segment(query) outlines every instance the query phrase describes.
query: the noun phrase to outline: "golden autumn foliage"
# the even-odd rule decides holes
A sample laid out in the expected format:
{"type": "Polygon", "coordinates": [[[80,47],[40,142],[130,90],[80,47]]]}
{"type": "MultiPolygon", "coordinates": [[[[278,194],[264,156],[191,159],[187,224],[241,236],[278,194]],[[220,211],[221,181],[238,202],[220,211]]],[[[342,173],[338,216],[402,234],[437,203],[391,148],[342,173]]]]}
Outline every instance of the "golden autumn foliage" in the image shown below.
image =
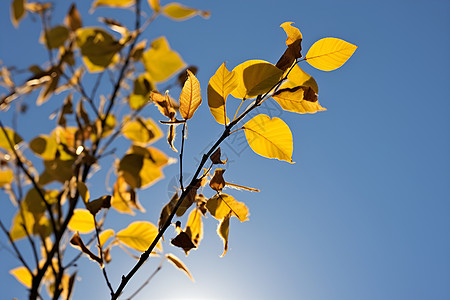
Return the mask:
{"type": "MultiPolygon", "coordinates": [[[[285,50],[276,63],[255,59],[246,60],[229,70],[223,62],[211,76],[204,92],[211,115],[223,131],[202,158],[187,185],[183,180],[184,142],[188,136],[187,125],[192,119],[201,118],[202,86],[196,76],[197,67],[187,66],[179,52],[171,48],[167,36],[160,36],[148,41],[141,37],[147,25],[160,16],[179,22],[198,16],[208,18],[210,12],[175,2],[163,3],[158,0],[148,0],[145,7],[135,0],[94,0],[90,11],[104,7],[133,10],[136,18],[135,27],[127,27],[117,20],[102,17],[100,27],[86,26],[74,2],[71,6],[62,24],[51,27],[45,22],[47,15],[51,15],[51,4],[13,0],[11,4],[11,21],[15,27],[29,14],[43,19],[43,27],[39,41],[49,54],[49,61],[39,66],[30,66],[30,75],[22,82],[16,82],[8,67],[1,65],[1,81],[9,88],[9,93],[0,99],[0,110],[7,110],[15,100],[37,91],[36,105],[55,105],[54,128],[51,132],[41,132],[26,141],[10,126],[0,125],[0,189],[6,192],[17,209],[9,229],[1,222],[1,227],[15,249],[16,241],[29,242],[34,249],[35,263],[31,268],[26,263],[8,272],[29,290],[30,299],[40,299],[43,285],[51,298],[70,298],[77,278],[76,261],[88,257],[100,266],[113,299],[117,299],[129,281],[149,257],[158,256],[163,260],[155,273],[168,261],[192,280],[192,274],[180,258],[163,250],[170,247],[187,255],[200,246],[204,236],[205,218],[210,217],[217,222],[217,235],[223,242],[222,257],[228,252],[230,239],[230,220],[249,221],[250,209],[244,197],[238,199],[228,193],[227,187],[256,193],[260,190],[226,181],[228,161],[222,158],[220,144],[231,135],[243,134],[250,148],[259,156],[293,163],[293,132],[281,118],[258,114],[250,118],[249,113],[271,100],[286,111],[302,114],[326,111],[319,103],[319,88],[314,78],[298,67],[303,60],[319,70],[330,71],[339,68],[352,56],[357,46],[336,38],[324,38],[313,44],[304,58],[301,54],[303,35],[290,21],[280,24],[286,35],[285,50]],[[138,198],[139,194],[164,178],[165,167],[175,163],[180,167],[179,180],[171,200],[138,198]],[[106,270],[107,264],[114,262],[118,247],[136,259],[136,265],[122,277],[117,288],[111,287],[106,270]],[[136,213],[144,212],[147,205],[163,205],[157,222],[136,219],[136,213]],[[100,167],[108,169],[106,193],[101,193],[91,179],[100,167]],[[128,214],[132,221],[121,227],[113,223],[116,214],[128,214]],[[163,136],[177,158],[156,147],[163,136]],[[57,104],[51,101],[54,95],[66,92],[65,100],[57,104]],[[98,92],[100,85],[110,83],[111,93],[98,92]],[[175,85],[180,85],[178,101],[171,97],[175,85]],[[86,81],[97,78],[91,91],[86,90],[86,81]],[[173,78],[176,82],[166,91],[159,90],[173,78]],[[70,257],[73,261],[67,266],[62,266],[61,257],[70,257]],[[229,101],[241,103],[237,109],[231,109],[229,101]],[[144,109],[155,113],[150,117],[143,113],[144,109]],[[108,166],[102,165],[107,157],[111,158],[108,166]],[[151,14],[144,24],[142,15],[151,14]],[[239,111],[244,101],[248,108],[239,111]],[[175,233],[167,229],[174,226],[175,233]]],[[[16,256],[21,257],[19,248],[16,256]]]]}

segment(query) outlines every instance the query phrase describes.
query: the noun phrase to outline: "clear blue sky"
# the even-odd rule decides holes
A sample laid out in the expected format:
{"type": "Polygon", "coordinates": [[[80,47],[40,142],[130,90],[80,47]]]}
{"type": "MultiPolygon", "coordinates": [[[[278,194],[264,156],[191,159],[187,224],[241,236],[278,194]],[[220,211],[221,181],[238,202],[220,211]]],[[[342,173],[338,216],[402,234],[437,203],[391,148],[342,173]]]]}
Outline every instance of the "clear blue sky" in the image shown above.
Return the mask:
{"type": "MultiPolygon", "coordinates": [[[[212,11],[208,20],[199,17],[183,22],[174,22],[161,17],[150,26],[144,37],[151,40],[165,33],[172,48],[180,53],[186,62],[197,66],[204,102],[189,126],[185,171],[193,170],[202,152],[218,135],[221,128],[212,118],[206,104],[206,87],[209,79],[224,60],[230,69],[245,60],[259,58],[275,63],[284,50],[285,33],[278,25],[291,20],[302,31],[304,52],[318,39],[329,36],[341,38],[359,46],[353,57],[339,70],[324,73],[305,64],[301,65],[319,84],[319,100],[328,111],[312,115],[301,115],[285,112],[272,102],[260,112],[282,118],[290,127],[294,136],[294,165],[259,157],[242,143],[241,136],[221,147],[230,161],[225,176],[228,181],[262,189],[260,193],[229,191],[235,198],[246,203],[250,210],[250,221],[241,224],[235,220],[231,223],[229,252],[221,259],[222,243],[216,234],[216,222],[210,216],[205,225],[205,236],[200,247],[186,258],[181,252],[166,243],[165,249],[182,258],[196,279],[195,284],[167,263],[138,299],[222,299],[387,300],[450,299],[450,98],[448,92],[450,76],[450,1],[429,0],[331,1],[235,1],[180,1],[186,5],[212,11]]],[[[14,30],[9,18],[9,1],[3,1],[0,10],[0,58],[5,64],[23,67],[46,60],[46,53],[42,47],[35,51],[40,29],[39,23],[29,17],[14,30]]],[[[136,219],[157,222],[161,205],[166,202],[171,181],[179,168],[174,165],[165,169],[166,178],[138,195],[148,211],[144,214],[137,214],[136,219]]],[[[98,267],[85,259],[81,264],[75,299],[107,299],[108,292],[98,267]]],[[[27,298],[23,288],[7,271],[20,264],[3,248],[6,241],[2,234],[0,253],[2,299],[27,298]]],[[[53,106],[49,103],[30,111],[28,117],[19,120],[19,133],[28,141],[36,135],[34,128],[49,131],[52,124],[46,117],[53,106]]],[[[114,286],[118,285],[121,274],[129,270],[133,262],[118,249],[113,252],[113,264],[108,267],[114,286]]],[[[76,1],[85,25],[96,25],[98,16],[118,16],[113,10],[99,9],[92,15],[87,15],[91,1],[76,1]]],[[[153,259],[142,268],[126,290],[128,296],[152,271],[160,261],[153,259]]],[[[1,194],[1,219],[9,225],[13,209],[5,195],[1,194]]],[[[56,1],[56,12],[53,25],[59,24],[70,5],[69,1],[56,1]]],[[[2,123],[11,124],[11,112],[0,112],[2,123]]],[[[132,13],[126,10],[119,19],[126,23],[132,19],[132,13]]],[[[174,156],[163,141],[157,144],[167,153],[174,156]]],[[[154,110],[147,109],[143,114],[159,118],[154,110]]],[[[118,218],[122,222],[130,222],[132,217],[118,218]]],[[[103,179],[99,177],[97,186],[102,190],[103,179]]]]}

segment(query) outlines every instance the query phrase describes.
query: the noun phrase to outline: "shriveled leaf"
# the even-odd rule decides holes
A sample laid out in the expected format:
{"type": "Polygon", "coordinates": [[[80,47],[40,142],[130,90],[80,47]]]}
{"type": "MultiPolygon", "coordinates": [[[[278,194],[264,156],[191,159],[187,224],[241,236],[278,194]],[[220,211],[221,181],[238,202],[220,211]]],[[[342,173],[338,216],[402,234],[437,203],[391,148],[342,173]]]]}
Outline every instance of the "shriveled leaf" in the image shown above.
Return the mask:
{"type": "Polygon", "coordinates": [[[174,143],[175,138],[176,134],[175,125],[169,125],[169,128],[167,137],[167,141],[169,145],[173,151],[177,152],[179,151],[175,148],[174,143]]]}
{"type": "Polygon", "coordinates": [[[287,70],[295,63],[297,59],[302,57],[301,52],[302,48],[301,44],[302,40],[302,35],[298,28],[291,25],[294,22],[285,22],[279,26],[285,30],[287,37],[286,43],[287,48],[277,63],[276,66],[283,71],[287,70]]]}
{"type": "Polygon", "coordinates": [[[88,189],[85,183],[80,181],[80,182],[77,183],[77,189],[84,203],[88,203],[90,199],[90,194],[88,189]]]}
{"type": "MultiPolygon", "coordinates": [[[[151,223],[146,221],[135,221],[126,228],[120,231],[116,234],[116,238],[121,242],[127,246],[138,251],[143,252],[147,250],[150,245],[156,237],[158,233],[157,227],[151,223]]],[[[158,249],[162,250],[162,246],[160,240],[156,246],[158,249]]]]}
{"type": "Polygon", "coordinates": [[[86,207],[89,211],[91,214],[95,216],[102,208],[106,208],[107,209],[111,207],[111,198],[113,198],[109,195],[106,195],[99,198],[86,203],[86,207]]]}
{"type": "Polygon", "coordinates": [[[262,60],[249,60],[235,67],[233,70],[236,74],[238,85],[231,93],[232,96],[239,99],[250,98],[269,92],[279,81],[283,75],[283,71],[270,63],[262,60]]]}
{"type": "Polygon", "coordinates": [[[219,124],[225,124],[230,123],[226,113],[226,107],[225,103],[228,96],[238,86],[238,82],[236,74],[234,71],[230,72],[226,67],[224,62],[218,69],[215,74],[211,77],[209,82],[207,91],[208,99],[208,103],[211,113],[215,119],[219,124]]]}
{"type": "Polygon", "coordinates": [[[22,266],[13,269],[8,272],[13,276],[22,284],[26,287],[29,288],[31,288],[32,284],[32,275],[28,270],[26,267],[22,266]]]}
{"type": "Polygon", "coordinates": [[[13,0],[11,4],[11,20],[14,26],[17,27],[20,21],[26,14],[25,8],[24,6],[25,0],[13,0]]]}
{"type": "Polygon", "coordinates": [[[120,7],[127,7],[131,6],[134,2],[133,0],[96,0],[92,5],[92,7],[93,9],[97,7],[97,6],[101,6],[120,7]]]}
{"type": "Polygon", "coordinates": [[[102,71],[112,63],[114,57],[123,46],[108,33],[100,28],[81,28],[76,31],[76,38],[77,46],[80,48],[83,60],[89,72],[97,72],[102,71]]]}
{"type": "Polygon", "coordinates": [[[86,246],[82,240],[78,232],[76,232],[72,237],[70,240],[70,244],[75,247],[77,248],[85,254],[92,260],[95,261],[101,265],[99,266],[103,266],[103,263],[100,257],[99,257],[90,251],[86,246]]]}
{"type": "Polygon", "coordinates": [[[88,210],[84,209],[75,209],[72,217],[70,221],[69,220],[68,228],[73,231],[83,233],[88,233],[94,230],[95,228],[94,217],[88,210]]]}
{"type": "Polygon", "coordinates": [[[191,206],[195,201],[197,193],[197,191],[200,187],[201,182],[199,181],[198,181],[194,183],[190,191],[183,200],[181,204],[178,208],[176,212],[176,215],[179,217],[183,216],[184,214],[191,206]]]}
{"type": "Polygon", "coordinates": [[[194,248],[196,248],[196,246],[191,239],[191,238],[186,232],[182,231],[175,237],[175,238],[171,240],[171,244],[178,247],[183,249],[184,250],[186,255],[188,255],[189,251],[194,248]]]}
{"type": "Polygon", "coordinates": [[[176,267],[182,271],[193,281],[195,281],[194,280],[191,274],[187,268],[181,260],[173,254],[170,253],[165,255],[169,262],[170,262],[176,267]]]}
{"type": "Polygon", "coordinates": [[[196,208],[196,209],[192,210],[190,214],[189,215],[185,231],[188,235],[192,241],[197,248],[199,244],[203,237],[203,229],[202,214],[200,210],[196,208]]]}
{"type": "Polygon", "coordinates": [[[248,209],[244,203],[236,201],[232,196],[223,193],[215,195],[207,201],[206,206],[208,210],[214,218],[220,220],[224,218],[230,213],[235,216],[242,222],[248,220],[249,213],[248,209]]]}
{"type": "Polygon", "coordinates": [[[215,153],[211,154],[210,159],[213,164],[225,164],[227,160],[223,161],[221,159],[221,148],[219,147],[213,152],[215,153]]]}
{"type": "Polygon", "coordinates": [[[217,192],[221,192],[225,185],[225,181],[223,177],[223,173],[225,172],[225,169],[216,169],[214,175],[210,181],[210,187],[217,192]]]}
{"type": "Polygon", "coordinates": [[[145,210],[140,204],[137,198],[136,192],[128,185],[123,177],[119,176],[116,181],[113,188],[113,196],[111,200],[111,206],[118,211],[122,213],[126,213],[134,215],[133,209],[136,209],[142,212],[145,212],[145,210]]]}
{"type": "Polygon", "coordinates": [[[319,103],[317,99],[317,94],[310,87],[304,86],[299,86],[294,88],[286,88],[278,90],[277,92],[273,94],[272,98],[276,100],[279,105],[285,110],[302,114],[307,113],[315,113],[319,111],[325,111],[326,109],[322,107],[319,103]]]}
{"type": "Polygon", "coordinates": [[[179,54],[171,49],[165,37],[160,37],[151,42],[151,48],[145,52],[142,57],[142,61],[147,71],[151,77],[152,81],[157,83],[165,81],[171,77],[185,66],[184,62],[181,58],[179,54]]]}
{"type": "Polygon", "coordinates": [[[53,160],[55,157],[57,153],[58,147],[57,141],[53,137],[44,135],[40,135],[32,140],[29,145],[31,150],[36,154],[43,158],[45,160],[53,160]]]}
{"type": "Polygon", "coordinates": [[[208,18],[210,14],[209,12],[187,7],[181,4],[174,2],[172,2],[162,7],[162,13],[168,17],[174,20],[178,21],[182,21],[193,17],[197,15],[200,15],[205,18],[208,18]]]}
{"type": "Polygon", "coordinates": [[[201,97],[200,86],[198,79],[195,76],[190,70],[187,70],[188,78],[185,83],[181,92],[179,100],[180,104],[179,111],[183,118],[187,120],[193,117],[193,115],[202,101],[201,97]]]}
{"type": "Polygon", "coordinates": [[[227,214],[229,215],[226,215],[219,225],[217,231],[218,235],[220,236],[223,241],[224,245],[224,250],[221,256],[222,257],[227,253],[228,247],[229,226],[230,219],[231,217],[231,213],[227,214]]]}
{"type": "Polygon", "coordinates": [[[41,36],[40,42],[45,45],[48,49],[53,49],[58,48],[64,45],[64,43],[68,38],[69,37],[69,33],[68,28],[62,25],[60,25],[49,29],[45,34],[44,32],[41,36]]]}
{"type": "Polygon", "coordinates": [[[0,169],[0,188],[4,187],[6,185],[10,184],[12,181],[14,177],[14,175],[13,171],[9,169],[3,170],[0,169]]]}
{"type": "Polygon", "coordinates": [[[173,102],[168,94],[164,95],[161,94],[156,92],[151,92],[150,97],[153,102],[154,102],[158,109],[161,113],[162,114],[172,120],[174,120],[176,112],[173,102]]]}
{"type": "Polygon", "coordinates": [[[2,148],[8,151],[12,151],[10,144],[10,143],[15,147],[20,143],[23,141],[21,137],[11,129],[7,127],[4,127],[4,128],[6,132],[6,136],[2,129],[0,129],[0,148],[2,148]]]}
{"type": "Polygon", "coordinates": [[[225,182],[225,184],[226,186],[237,190],[241,190],[255,192],[260,192],[260,190],[255,188],[245,186],[231,183],[227,182],[225,182]]]}
{"type": "Polygon", "coordinates": [[[161,230],[163,226],[168,219],[176,204],[178,200],[178,194],[176,193],[174,193],[170,200],[163,208],[161,212],[160,217],[158,222],[158,226],[159,230],[161,230]]]}
{"type": "Polygon", "coordinates": [[[67,15],[65,19],[65,23],[68,27],[70,30],[74,31],[82,27],[82,22],[80,14],[77,8],[75,3],[72,3],[72,4],[67,15]]]}
{"type": "Polygon", "coordinates": [[[343,40],[336,38],[330,38],[324,38],[320,40],[313,44],[306,55],[305,59],[308,63],[314,67],[323,71],[331,71],[336,69],[342,66],[353,54],[358,47],[343,40]]]}
{"type": "Polygon", "coordinates": [[[123,133],[125,137],[126,137],[135,143],[144,146],[157,140],[162,137],[163,133],[156,123],[150,118],[146,119],[147,120],[137,117],[135,121],[127,121],[123,129],[123,133]]]}
{"type": "Polygon", "coordinates": [[[248,121],[242,128],[244,129],[246,138],[249,145],[254,152],[264,157],[270,158],[274,158],[292,163],[293,141],[291,132],[287,124],[280,119],[275,117],[271,119],[268,115],[260,114],[248,121]]]}

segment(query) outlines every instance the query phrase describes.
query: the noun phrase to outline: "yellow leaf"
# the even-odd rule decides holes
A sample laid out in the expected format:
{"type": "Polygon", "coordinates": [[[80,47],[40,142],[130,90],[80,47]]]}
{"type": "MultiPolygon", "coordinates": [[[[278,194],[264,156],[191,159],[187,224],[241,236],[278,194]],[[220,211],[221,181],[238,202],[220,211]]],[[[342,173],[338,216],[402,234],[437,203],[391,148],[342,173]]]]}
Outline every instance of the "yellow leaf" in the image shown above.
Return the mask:
{"type": "Polygon", "coordinates": [[[260,114],[248,121],[242,128],[244,129],[247,141],[254,152],[262,156],[269,158],[274,158],[292,163],[293,141],[292,134],[287,124],[280,119],[275,117],[272,120],[268,115],[260,114]]]}
{"type": "Polygon", "coordinates": [[[285,22],[279,26],[282,27],[286,33],[287,35],[286,45],[288,46],[299,40],[302,40],[302,35],[299,29],[291,25],[292,24],[295,22],[285,22]]]}
{"type": "Polygon", "coordinates": [[[54,49],[64,45],[64,42],[68,39],[69,35],[69,33],[68,28],[62,25],[60,25],[49,29],[46,33],[42,33],[41,37],[40,38],[40,42],[45,45],[48,49],[54,49]]]}
{"type": "Polygon", "coordinates": [[[148,2],[150,6],[155,12],[159,12],[161,8],[160,4],[160,0],[148,0],[148,2]]]}
{"type": "Polygon", "coordinates": [[[45,160],[53,160],[55,157],[58,149],[58,145],[55,138],[44,135],[40,135],[32,140],[29,145],[31,150],[36,154],[43,158],[45,160]]]}
{"type": "Polygon", "coordinates": [[[168,260],[176,267],[181,270],[193,281],[194,281],[194,279],[187,268],[181,260],[173,254],[170,253],[165,255],[168,260]]]}
{"type": "Polygon", "coordinates": [[[132,5],[134,1],[132,0],[98,0],[93,3],[92,8],[96,8],[98,6],[102,6],[121,7],[128,7],[132,5]]]}
{"type": "Polygon", "coordinates": [[[103,247],[107,241],[110,237],[114,236],[115,233],[113,229],[107,229],[103,231],[102,231],[99,236],[100,244],[103,247]]]}
{"type": "Polygon", "coordinates": [[[135,110],[139,109],[149,101],[150,93],[154,88],[153,84],[151,83],[151,79],[148,73],[143,73],[138,76],[134,81],[133,86],[133,92],[129,98],[129,104],[131,108],[135,110]]]}
{"type": "Polygon", "coordinates": [[[317,96],[314,92],[310,87],[303,86],[299,86],[292,89],[288,88],[279,90],[272,96],[283,109],[289,111],[303,114],[306,113],[315,113],[319,111],[325,111],[326,109],[321,106],[317,100],[317,96]],[[308,99],[308,95],[312,95],[312,99],[308,99]]]}
{"type": "Polygon", "coordinates": [[[51,182],[56,181],[63,183],[66,181],[71,179],[73,175],[73,166],[75,162],[75,159],[67,160],[62,160],[60,158],[52,160],[45,160],[44,163],[45,170],[41,175],[40,173],[38,184],[45,185],[51,182]]]}
{"type": "Polygon", "coordinates": [[[23,141],[21,137],[12,130],[7,127],[4,127],[4,128],[6,132],[6,137],[4,132],[1,128],[0,131],[0,148],[2,148],[8,151],[12,150],[9,142],[11,142],[14,147],[23,141]]]}
{"type": "Polygon", "coordinates": [[[249,60],[237,66],[232,70],[235,72],[238,85],[231,93],[232,96],[239,99],[243,99],[252,98],[270,91],[281,78],[284,72],[271,63],[261,60],[249,60]]]}
{"type": "Polygon", "coordinates": [[[137,144],[143,145],[144,146],[157,140],[162,137],[163,133],[156,123],[150,118],[146,120],[138,117],[136,120],[126,122],[123,131],[124,136],[132,141],[137,144]]]}
{"type": "Polygon", "coordinates": [[[193,17],[198,14],[205,18],[208,18],[210,14],[209,12],[187,7],[181,4],[174,2],[173,2],[164,6],[162,9],[163,14],[172,19],[178,21],[182,21],[193,17]]]}
{"type": "Polygon", "coordinates": [[[88,210],[84,209],[75,209],[72,217],[70,221],[69,220],[68,228],[73,231],[77,231],[81,233],[88,233],[94,230],[95,228],[94,218],[93,216],[88,210]]]}
{"type": "Polygon", "coordinates": [[[236,201],[232,196],[223,193],[221,194],[217,194],[215,195],[207,201],[206,206],[208,210],[214,218],[220,220],[226,217],[230,212],[238,218],[242,222],[247,221],[249,213],[248,209],[244,203],[236,201]]]}
{"type": "Polygon", "coordinates": [[[26,287],[29,288],[31,288],[32,282],[32,274],[23,266],[11,270],[8,272],[12,275],[22,284],[26,287]]]}
{"type": "Polygon", "coordinates": [[[199,244],[203,237],[203,231],[202,214],[200,210],[198,209],[193,209],[189,215],[185,231],[191,239],[193,243],[197,248],[199,244]]]}
{"type": "Polygon", "coordinates": [[[207,91],[209,108],[212,114],[216,121],[220,124],[227,124],[229,120],[226,113],[226,100],[229,94],[237,87],[238,83],[237,78],[234,71],[230,72],[226,67],[224,62],[218,69],[215,74],[211,77],[209,82],[207,91]]]}
{"type": "Polygon", "coordinates": [[[127,184],[122,176],[119,176],[116,181],[114,185],[113,190],[114,191],[113,196],[111,200],[111,206],[121,213],[126,213],[134,215],[133,209],[140,210],[142,212],[146,212],[139,203],[137,199],[137,196],[134,190],[127,184]]]}
{"type": "Polygon", "coordinates": [[[30,235],[33,231],[33,228],[35,223],[34,219],[33,214],[25,209],[21,208],[22,211],[17,212],[13,220],[12,219],[12,224],[10,230],[10,235],[13,241],[18,240],[24,237],[26,237],[26,233],[23,227],[24,225],[30,235]]]}
{"type": "Polygon", "coordinates": [[[335,38],[323,38],[312,45],[307,54],[305,59],[309,64],[318,69],[325,71],[329,71],[334,70],[342,66],[353,54],[358,47],[341,39],[335,38]]]}
{"type": "Polygon", "coordinates": [[[25,0],[13,0],[11,6],[11,20],[14,26],[17,27],[20,20],[24,17],[26,12],[24,6],[24,4],[25,0]]]}
{"type": "Polygon", "coordinates": [[[153,41],[152,41],[150,49],[144,53],[142,57],[142,61],[148,73],[150,74],[152,81],[158,82],[162,82],[168,79],[172,76],[178,71],[185,67],[185,64],[178,53],[170,49],[170,47],[165,37],[160,37],[153,41]]]}
{"type": "Polygon", "coordinates": [[[0,188],[4,187],[6,185],[11,183],[13,179],[14,175],[12,170],[8,169],[4,170],[0,170],[0,188]]]}
{"type": "Polygon", "coordinates": [[[123,46],[108,33],[100,28],[81,28],[76,31],[76,38],[77,46],[80,48],[84,63],[90,72],[97,72],[102,71],[112,63],[114,57],[123,46]]]}
{"type": "Polygon", "coordinates": [[[301,69],[298,65],[295,65],[287,76],[287,80],[281,85],[280,89],[287,88],[294,88],[298,86],[304,86],[311,87],[315,93],[319,93],[319,89],[317,83],[314,78],[301,69]]]}
{"type": "MultiPolygon", "coordinates": [[[[146,251],[158,234],[158,230],[156,226],[149,222],[145,221],[135,221],[126,228],[120,231],[116,234],[116,238],[121,242],[127,246],[136,250],[142,252],[146,251]]],[[[158,241],[157,246],[158,249],[162,250],[161,241],[158,241]]]]}
{"type": "Polygon", "coordinates": [[[218,235],[222,238],[224,245],[224,250],[221,256],[222,257],[226,254],[228,247],[229,226],[229,222],[230,220],[231,214],[226,215],[219,225],[217,231],[218,235]]]}
{"type": "Polygon", "coordinates": [[[201,96],[199,80],[195,76],[188,68],[187,70],[188,78],[184,84],[184,85],[179,98],[180,105],[179,109],[180,113],[185,120],[191,119],[193,115],[202,101],[201,96]]]}

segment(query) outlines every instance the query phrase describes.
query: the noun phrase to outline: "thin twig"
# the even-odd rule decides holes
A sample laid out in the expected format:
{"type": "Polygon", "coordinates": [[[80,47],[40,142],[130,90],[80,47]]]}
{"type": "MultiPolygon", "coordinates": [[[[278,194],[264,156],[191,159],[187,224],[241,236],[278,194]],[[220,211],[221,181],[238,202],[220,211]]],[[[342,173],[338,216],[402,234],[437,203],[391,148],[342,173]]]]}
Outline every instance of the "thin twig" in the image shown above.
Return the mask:
{"type": "Polygon", "coordinates": [[[95,227],[95,231],[97,240],[97,244],[99,251],[100,255],[100,259],[103,265],[101,267],[103,275],[105,279],[107,285],[110,291],[111,295],[115,292],[114,291],[108,277],[104,260],[104,258],[102,246],[100,239],[100,231],[97,222],[95,218],[95,215],[91,216],[93,217],[95,227]]]}
{"type": "Polygon", "coordinates": [[[26,262],[24,258],[21,254],[14,241],[9,233],[9,232],[1,221],[0,219],[0,226],[3,231],[8,238],[16,254],[16,257],[20,260],[23,265],[30,273],[31,274],[33,274],[32,271],[26,262]]]}
{"type": "Polygon", "coordinates": [[[162,268],[163,264],[166,259],[166,256],[164,256],[159,265],[154,271],[140,287],[129,297],[128,296],[127,300],[132,300],[133,296],[134,297],[145,287],[162,268]]]}

